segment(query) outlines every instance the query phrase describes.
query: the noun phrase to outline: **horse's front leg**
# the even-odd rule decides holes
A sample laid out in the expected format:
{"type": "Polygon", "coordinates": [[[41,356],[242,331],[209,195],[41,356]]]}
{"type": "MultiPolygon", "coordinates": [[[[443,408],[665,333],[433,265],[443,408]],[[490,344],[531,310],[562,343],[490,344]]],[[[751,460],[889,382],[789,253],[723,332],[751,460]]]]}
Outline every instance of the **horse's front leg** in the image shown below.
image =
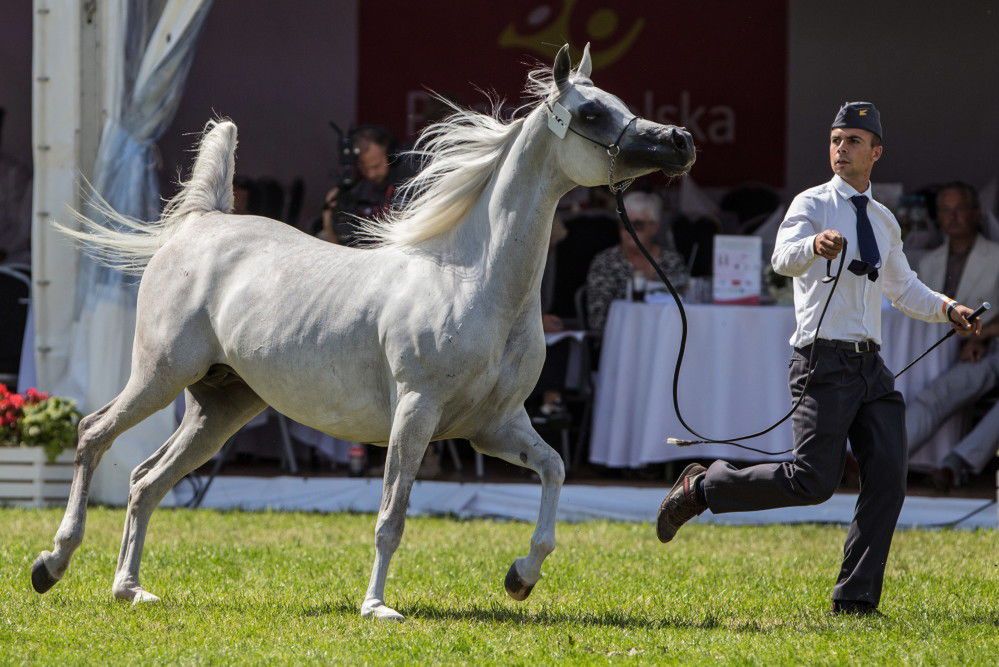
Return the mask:
{"type": "Polygon", "coordinates": [[[564,479],[564,465],[562,459],[535,431],[525,410],[521,409],[515,417],[499,428],[478,436],[472,442],[473,447],[482,452],[535,471],[541,477],[542,495],[538,520],[531,541],[530,553],[525,557],[516,559],[509,569],[505,581],[505,589],[511,597],[519,601],[526,599],[541,576],[541,568],[545,558],[555,549],[555,525],[559,496],[564,479]]]}
{"type": "Polygon", "coordinates": [[[383,492],[375,533],[376,554],[370,581],[361,610],[361,616],[390,620],[403,620],[403,615],[384,604],[384,588],[390,560],[402,537],[410,492],[424,454],[440,418],[440,410],[436,404],[417,393],[406,393],[401,395],[394,415],[384,471],[383,492]]]}

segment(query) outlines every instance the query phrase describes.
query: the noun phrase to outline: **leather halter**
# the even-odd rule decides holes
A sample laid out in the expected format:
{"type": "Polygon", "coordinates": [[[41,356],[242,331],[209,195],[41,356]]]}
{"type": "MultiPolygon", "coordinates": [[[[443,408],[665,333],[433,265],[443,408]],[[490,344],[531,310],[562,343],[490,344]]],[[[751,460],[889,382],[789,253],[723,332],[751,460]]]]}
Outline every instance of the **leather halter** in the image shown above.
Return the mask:
{"type": "MultiPolygon", "coordinates": [[[[605,144],[574,129],[572,125],[574,118],[571,111],[569,111],[570,119],[567,127],[568,131],[605,149],[609,158],[608,181],[608,186],[611,192],[615,194],[624,191],[633,183],[634,179],[630,179],[622,181],[621,185],[615,185],[614,180],[614,171],[617,157],[620,152],[620,143],[630,126],[640,117],[634,114],[622,128],[614,142],[610,144],[605,144]]],[[[549,101],[545,101],[545,105],[549,113],[554,115],[554,111],[549,101]]]]}

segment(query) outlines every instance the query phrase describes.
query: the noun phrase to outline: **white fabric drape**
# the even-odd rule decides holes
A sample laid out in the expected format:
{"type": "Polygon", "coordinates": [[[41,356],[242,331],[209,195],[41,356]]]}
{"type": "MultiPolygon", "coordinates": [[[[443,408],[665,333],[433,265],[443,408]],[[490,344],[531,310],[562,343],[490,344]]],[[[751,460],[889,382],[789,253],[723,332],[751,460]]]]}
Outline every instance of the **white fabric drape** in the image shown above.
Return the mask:
{"type": "MultiPolygon", "coordinates": [[[[195,44],[212,2],[208,0],[116,0],[106,4],[107,76],[105,105],[108,111],[93,172],[94,188],[116,211],[141,220],[156,220],[162,205],[157,174],[158,155],[155,143],[174,117],[194,54],[195,44]]],[[[128,379],[135,319],[136,281],[83,257],[78,272],[73,344],[68,373],[57,386],[58,392],[78,398],[84,413],[96,410],[120,392],[128,379]]],[[[118,438],[103,460],[94,479],[91,496],[100,502],[123,503],[127,499],[128,477],[132,469],[167,440],[175,425],[170,410],[162,410],[118,438]]],[[[98,212],[85,206],[85,214],[99,220],[98,212]]]]}

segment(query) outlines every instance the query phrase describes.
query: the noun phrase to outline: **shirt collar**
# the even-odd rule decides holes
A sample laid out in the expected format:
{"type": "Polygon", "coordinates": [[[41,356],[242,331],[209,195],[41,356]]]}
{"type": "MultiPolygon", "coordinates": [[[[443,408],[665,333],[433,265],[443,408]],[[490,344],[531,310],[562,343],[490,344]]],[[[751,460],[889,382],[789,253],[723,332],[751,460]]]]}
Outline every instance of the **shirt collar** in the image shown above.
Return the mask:
{"type": "Polygon", "coordinates": [[[870,200],[873,200],[871,183],[869,182],[868,187],[865,192],[860,193],[837,174],[833,176],[830,182],[832,186],[840,196],[848,200],[852,197],[861,194],[865,196],[870,200]]]}

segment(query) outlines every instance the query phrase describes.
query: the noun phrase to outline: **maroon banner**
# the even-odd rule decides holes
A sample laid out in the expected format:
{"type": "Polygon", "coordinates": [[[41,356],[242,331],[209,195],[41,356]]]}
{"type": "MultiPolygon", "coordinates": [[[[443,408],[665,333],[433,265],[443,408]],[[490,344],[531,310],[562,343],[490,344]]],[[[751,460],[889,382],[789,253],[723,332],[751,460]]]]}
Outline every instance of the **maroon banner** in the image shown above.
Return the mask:
{"type": "Polygon", "coordinates": [[[750,180],[783,187],[785,170],[787,29],[787,0],[678,0],[667,2],[613,2],[590,0],[509,0],[505,2],[436,0],[364,0],[360,3],[358,121],[386,126],[406,143],[439,111],[429,99],[428,88],[466,105],[484,109],[484,97],[475,88],[497,92],[513,107],[519,106],[529,64],[543,62],[550,66],[560,45],[570,42],[575,65],[585,43],[591,42],[594,83],[624,100],[635,113],[653,121],[683,125],[693,133],[700,154],[691,176],[702,186],[731,186],[750,180]]]}

